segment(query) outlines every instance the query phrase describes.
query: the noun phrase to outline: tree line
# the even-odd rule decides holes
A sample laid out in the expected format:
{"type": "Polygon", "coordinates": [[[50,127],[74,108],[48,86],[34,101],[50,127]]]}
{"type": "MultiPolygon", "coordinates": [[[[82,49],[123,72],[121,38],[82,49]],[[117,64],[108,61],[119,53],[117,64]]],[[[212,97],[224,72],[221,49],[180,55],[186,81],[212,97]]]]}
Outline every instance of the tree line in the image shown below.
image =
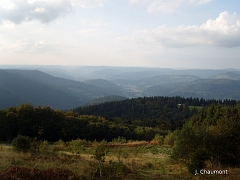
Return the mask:
{"type": "Polygon", "coordinates": [[[218,103],[226,105],[235,105],[238,101],[225,99],[224,101],[220,100],[206,100],[202,98],[185,98],[177,96],[175,97],[157,96],[159,97],[142,97],[120,101],[108,102],[97,105],[88,106],[75,108],[73,111],[81,115],[92,115],[101,116],[105,117],[109,119],[120,118],[121,120],[128,121],[129,124],[136,124],[142,126],[154,127],[159,126],[166,126],[166,129],[172,130],[182,127],[183,122],[184,122],[196,113],[198,112],[198,109],[193,107],[195,106],[199,106],[203,107],[218,103]],[[192,106],[192,107],[190,111],[189,106],[192,106]]]}
{"type": "Polygon", "coordinates": [[[160,97],[150,98],[139,98],[128,101],[119,101],[114,105],[106,103],[98,106],[93,106],[88,108],[97,109],[104,114],[97,114],[92,111],[88,113],[82,113],[75,110],[66,112],[52,109],[49,107],[34,107],[30,104],[22,104],[17,107],[11,107],[6,110],[0,110],[0,140],[3,141],[11,140],[19,134],[31,137],[35,137],[50,141],[56,141],[60,139],[67,140],[77,139],[78,138],[90,140],[102,140],[104,139],[109,141],[119,136],[122,136],[128,139],[145,140],[149,140],[154,137],[155,134],[163,134],[168,130],[174,129],[179,126],[194,113],[189,110],[188,106],[178,108],[177,103],[179,103],[179,97],[174,98],[160,97]],[[110,117],[109,113],[110,113],[109,108],[114,111],[110,117]]]}
{"type": "Polygon", "coordinates": [[[127,139],[144,140],[150,141],[156,134],[166,134],[166,130],[155,127],[137,126],[139,125],[128,124],[128,121],[123,121],[118,118],[109,120],[104,117],[91,115],[79,115],[71,111],[64,112],[62,111],[54,110],[49,107],[34,107],[29,104],[23,104],[17,107],[12,107],[6,110],[0,110],[0,141],[10,141],[20,134],[26,136],[33,138],[37,138],[41,140],[46,140],[52,142],[59,141],[57,140],[61,139],[65,141],[69,141],[75,139],[85,139],[91,141],[95,140],[100,141],[104,139],[109,141],[120,136],[127,138],[127,139]]]}
{"type": "Polygon", "coordinates": [[[129,139],[142,140],[150,140],[157,134],[165,135],[168,130],[174,130],[181,127],[184,122],[191,117],[196,114],[198,110],[193,108],[191,111],[188,105],[194,106],[201,104],[205,106],[211,103],[219,103],[227,105],[231,105],[236,104],[236,101],[222,101],[206,100],[195,98],[169,97],[145,97],[102,104],[93,106],[77,108],[67,112],[52,109],[49,107],[34,107],[29,104],[23,104],[17,107],[12,107],[6,110],[0,110],[0,141],[10,141],[19,134],[31,137],[35,137],[50,141],[56,141],[60,139],[65,140],[79,139],[95,140],[95,139],[100,141],[104,139],[110,141],[119,136],[129,139]]]}

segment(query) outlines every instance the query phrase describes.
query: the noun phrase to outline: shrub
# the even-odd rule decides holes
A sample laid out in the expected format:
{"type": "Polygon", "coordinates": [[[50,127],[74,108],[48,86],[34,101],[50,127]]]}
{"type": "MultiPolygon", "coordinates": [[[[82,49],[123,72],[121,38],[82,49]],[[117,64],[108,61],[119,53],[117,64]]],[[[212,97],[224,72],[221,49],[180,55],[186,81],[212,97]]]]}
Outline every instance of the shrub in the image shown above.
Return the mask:
{"type": "Polygon", "coordinates": [[[192,154],[191,159],[191,163],[187,164],[189,173],[194,173],[196,169],[198,171],[204,168],[206,165],[205,161],[209,159],[209,156],[206,150],[207,149],[200,148],[198,149],[192,154]]]}
{"type": "Polygon", "coordinates": [[[90,145],[90,143],[85,139],[75,139],[77,140],[72,140],[70,143],[70,145],[69,150],[73,153],[80,154],[81,151],[85,151],[85,147],[90,145]]]}
{"type": "Polygon", "coordinates": [[[14,151],[23,152],[25,153],[31,150],[31,140],[30,138],[26,136],[18,135],[17,137],[13,139],[12,144],[13,149],[14,151]]]}
{"type": "Polygon", "coordinates": [[[112,142],[115,143],[119,143],[124,144],[122,143],[127,143],[127,141],[125,137],[122,137],[118,136],[118,137],[113,139],[112,142]]]}
{"type": "Polygon", "coordinates": [[[119,178],[123,179],[124,177],[127,173],[129,171],[126,165],[124,165],[122,161],[118,162],[113,161],[109,161],[109,164],[107,165],[105,165],[104,169],[103,167],[103,172],[104,176],[114,179],[119,178]]]}
{"type": "Polygon", "coordinates": [[[172,132],[170,132],[166,135],[168,136],[165,136],[164,141],[164,145],[170,146],[174,146],[174,136],[172,132]]]}
{"type": "Polygon", "coordinates": [[[105,161],[105,157],[107,153],[106,144],[106,143],[103,139],[103,141],[96,144],[95,145],[96,147],[95,148],[94,159],[98,161],[99,167],[99,172],[100,178],[102,178],[102,174],[103,164],[105,161]]]}
{"type": "Polygon", "coordinates": [[[161,145],[165,144],[164,143],[164,137],[158,134],[156,134],[152,141],[153,141],[158,144],[161,145]]]}
{"type": "Polygon", "coordinates": [[[50,148],[49,142],[45,140],[44,141],[40,143],[39,148],[39,149],[41,153],[47,153],[50,148]]]}
{"type": "Polygon", "coordinates": [[[59,140],[58,141],[54,143],[54,150],[57,151],[57,150],[60,151],[64,150],[66,146],[66,143],[62,140],[61,139],[59,140]]]}
{"type": "Polygon", "coordinates": [[[32,138],[31,141],[31,153],[35,154],[38,153],[39,153],[40,144],[41,142],[37,140],[39,139],[36,138],[32,138]]]}

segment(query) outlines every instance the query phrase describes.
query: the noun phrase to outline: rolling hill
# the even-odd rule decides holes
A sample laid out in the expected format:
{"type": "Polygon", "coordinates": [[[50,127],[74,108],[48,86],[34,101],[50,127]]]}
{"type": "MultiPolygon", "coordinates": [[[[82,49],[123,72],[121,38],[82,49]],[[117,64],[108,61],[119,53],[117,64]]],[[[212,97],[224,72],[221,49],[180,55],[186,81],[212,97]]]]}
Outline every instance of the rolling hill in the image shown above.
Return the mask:
{"type": "MultiPolygon", "coordinates": [[[[0,84],[1,96],[0,94],[1,103],[0,108],[7,108],[10,106],[14,106],[18,105],[22,103],[31,103],[35,105],[46,106],[50,106],[54,108],[67,109],[82,105],[91,100],[97,98],[110,95],[118,95],[115,89],[111,90],[104,87],[101,87],[67,79],[55,77],[37,70],[0,70],[0,84]]],[[[118,93],[121,94],[121,92],[118,93]]]]}
{"type": "Polygon", "coordinates": [[[214,76],[210,77],[210,79],[225,79],[236,80],[240,80],[240,74],[239,73],[231,72],[227,72],[225,73],[221,73],[214,76]]]}
{"type": "Polygon", "coordinates": [[[105,93],[113,95],[121,95],[119,96],[123,95],[123,92],[121,91],[121,87],[120,87],[113,83],[103,79],[87,79],[89,80],[85,80],[82,82],[89,85],[98,86],[96,87],[103,89],[105,93]]]}
{"type": "Polygon", "coordinates": [[[12,74],[6,71],[0,70],[0,108],[7,108],[12,106],[16,106],[23,103],[30,103],[34,105],[45,106],[50,106],[57,109],[63,109],[76,106],[82,103],[74,96],[60,89],[54,88],[54,86],[47,85],[16,74],[12,74]]]}
{"type": "Polygon", "coordinates": [[[159,96],[157,95],[166,96],[174,96],[193,97],[197,97],[207,99],[232,99],[239,100],[240,98],[240,81],[235,80],[223,79],[200,79],[194,81],[183,83],[169,83],[150,87],[144,91],[145,94],[149,94],[153,96],[159,96]]]}
{"type": "Polygon", "coordinates": [[[35,69],[41,69],[52,74],[58,75],[58,77],[36,70],[30,68],[27,70],[21,69],[8,69],[0,70],[0,108],[7,108],[11,106],[17,106],[22,103],[32,103],[33,105],[48,106],[57,109],[70,109],[75,107],[84,105],[89,102],[96,103],[107,101],[111,101],[112,97],[119,97],[133,98],[147,96],[170,96],[197,97],[207,99],[240,99],[240,71],[232,69],[214,70],[181,70],[154,68],[112,67],[78,67],[74,69],[74,67],[66,67],[63,69],[57,66],[54,71],[50,71],[54,67],[39,67],[35,69]],[[83,81],[77,81],[73,79],[83,79],[83,81]]]}

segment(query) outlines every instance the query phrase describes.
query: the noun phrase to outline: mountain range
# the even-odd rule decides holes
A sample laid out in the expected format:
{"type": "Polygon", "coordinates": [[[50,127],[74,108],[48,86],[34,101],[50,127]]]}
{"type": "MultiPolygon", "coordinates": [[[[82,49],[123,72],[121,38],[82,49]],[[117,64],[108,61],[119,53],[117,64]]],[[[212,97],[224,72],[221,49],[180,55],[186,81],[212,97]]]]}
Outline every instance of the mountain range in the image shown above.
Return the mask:
{"type": "Polygon", "coordinates": [[[56,109],[70,109],[78,106],[95,104],[107,101],[113,101],[144,96],[170,96],[197,97],[207,99],[231,99],[240,100],[240,71],[235,69],[226,69],[214,70],[208,69],[204,70],[198,69],[193,69],[181,70],[157,68],[131,67],[109,67],[105,66],[87,67],[41,66],[2,66],[0,68],[0,108],[8,108],[12,106],[17,106],[22,103],[30,103],[36,106],[50,106],[56,109]]]}
{"type": "Polygon", "coordinates": [[[57,109],[67,109],[82,105],[93,99],[105,96],[112,95],[122,95],[120,90],[117,93],[116,89],[106,85],[101,87],[77,81],[56,77],[50,75],[37,70],[0,70],[0,108],[7,108],[11,106],[16,106],[22,103],[30,103],[36,106],[50,106],[57,109]]]}

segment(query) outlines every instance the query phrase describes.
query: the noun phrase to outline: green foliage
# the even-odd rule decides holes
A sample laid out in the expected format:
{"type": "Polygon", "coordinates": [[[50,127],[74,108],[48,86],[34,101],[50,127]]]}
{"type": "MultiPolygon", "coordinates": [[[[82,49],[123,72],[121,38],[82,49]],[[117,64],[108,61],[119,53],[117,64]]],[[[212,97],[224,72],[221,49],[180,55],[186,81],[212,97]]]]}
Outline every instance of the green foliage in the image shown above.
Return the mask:
{"type": "Polygon", "coordinates": [[[17,137],[13,139],[12,144],[13,149],[14,151],[23,152],[25,153],[30,151],[31,149],[31,139],[28,137],[20,135],[17,136],[17,137]]]}
{"type": "Polygon", "coordinates": [[[105,162],[105,156],[107,153],[106,142],[104,141],[100,142],[95,144],[95,148],[94,159],[96,159],[98,162],[103,163],[105,162]]]}
{"type": "Polygon", "coordinates": [[[35,154],[38,153],[39,153],[39,149],[40,147],[41,141],[40,141],[36,138],[32,138],[31,141],[31,153],[35,154]]]}
{"type": "Polygon", "coordinates": [[[39,151],[44,154],[48,153],[48,152],[50,149],[50,145],[48,141],[44,140],[44,141],[40,143],[39,147],[39,151]]]}
{"type": "MultiPolygon", "coordinates": [[[[117,117],[124,120],[125,119],[133,123],[137,126],[155,127],[156,125],[160,126],[165,124],[167,128],[172,130],[182,125],[183,121],[191,116],[190,112],[187,106],[185,106],[178,110],[178,103],[184,103],[193,104],[193,98],[186,99],[179,97],[140,97],[142,98],[131,99],[115,102],[109,102],[97,105],[77,108],[73,110],[81,114],[85,114],[101,116],[105,117],[109,119],[113,119],[117,117]]],[[[199,104],[199,99],[197,101],[199,104]]]]}
{"type": "Polygon", "coordinates": [[[170,132],[165,136],[164,141],[164,145],[170,146],[174,146],[174,136],[172,132],[170,132]]]}
{"type": "Polygon", "coordinates": [[[105,163],[105,157],[107,153],[106,142],[107,141],[101,141],[103,142],[95,143],[95,152],[93,156],[96,161],[97,159],[97,161],[99,165],[99,173],[101,179],[103,175],[102,171],[103,167],[103,165],[104,161],[105,163]]]}
{"type": "Polygon", "coordinates": [[[185,125],[183,129],[175,132],[177,139],[176,137],[175,145],[173,149],[173,152],[171,156],[174,159],[180,160],[187,164],[190,161],[191,155],[198,147],[200,145],[197,140],[198,138],[191,127],[186,125],[185,125]]]}
{"type": "MultiPolygon", "coordinates": [[[[33,138],[37,137],[38,141],[46,140],[50,142],[55,142],[60,139],[64,141],[69,141],[75,139],[86,139],[86,141],[92,141],[94,140],[101,141],[105,138],[108,142],[116,139],[113,141],[138,140],[150,141],[158,134],[165,137],[165,145],[173,146],[173,140],[176,141],[168,131],[181,127],[183,123],[191,116],[193,120],[189,121],[189,130],[186,126],[182,132],[186,133],[181,135],[195,137],[196,142],[200,143],[208,133],[214,143],[209,145],[217,150],[219,146],[216,142],[216,138],[220,140],[220,129],[224,129],[224,123],[229,124],[229,128],[222,132],[230,132],[223,136],[230,136],[231,130],[235,131],[236,123],[236,110],[232,110],[230,106],[221,105],[222,102],[204,109],[200,112],[192,111],[188,109],[188,104],[192,105],[202,103],[203,105],[209,103],[206,101],[192,98],[168,97],[144,97],[142,98],[133,99],[120,102],[114,102],[117,104],[104,104],[97,106],[93,106],[89,107],[89,112],[100,114],[102,116],[90,115],[78,115],[76,111],[63,112],[58,110],[54,110],[49,107],[34,107],[29,104],[23,104],[18,107],[0,111],[0,141],[10,141],[19,134],[33,138]],[[228,123],[228,119],[231,120],[235,119],[233,123],[228,123]],[[186,104],[179,106],[182,108],[178,108],[178,103],[186,104]],[[117,138],[122,136],[122,140],[117,138]]],[[[234,102],[230,101],[231,105],[234,105],[234,102]]],[[[217,101],[211,101],[209,102],[217,103],[217,101]]],[[[221,162],[226,161],[222,159],[221,162]]],[[[227,155],[230,156],[235,157],[232,155],[227,155]]]]}
{"type": "Polygon", "coordinates": [[[117,148],[115,151],[116,157],[117,155],[118,162],[123,162],[121,161],[125,160],[130,156],[127,150],[120,147],[121,148],[117,148]]]}
{"type": "Polygon", "coordinates": [[[72,140],[70,143],[70,149],[72,153],[80,154],[81,151],[85,151],[85,147],[89,145],[90,144],[87,140],[86,142],[86,139],[75,139],[77,140],[72,140]]]}
{"type": "Polygon", "coordinates": [[[126,175],[128,170],[126,166],[127,165],[124,165],[122,161],[118,162],[112,161],[110,160],[108,165],[105,165],[103,171],[104,175],[108,177],[108,178],[112,178],[114,179],[119,178],[123,178],[125,174],[126,175]]]}
{"type": "MultiPolygon", "coordinates": [[[[85,105],[85,106],[94,105],[100,104],[102,103],[115,101],[119,101],[127,99],[126,97],[114,95],[109,95],[111,96],[106,96],[91,100],[91,101],[86,104],[85,105]]],[[[95,85],[97,84],[92,84],[95,85]]]]}
{"type": "Polygon", "coordinates": [[[65,146],[65,142],[61,139],[58,140],[58,141],[54,143],[54,145],[61,146],[65,146]]]}
{"type": "Polygon", "coordinates": [[[125,143],[127,142],[127,141],[125,137],[122,137],[118,136],[118,137],[113,139],[112,142],[115,143],[122,143],[120,144],[125,143]]]}
{"type": "Polygon", "coordinates": [[[159,145],[163,145],[164,143],[164,137],[162,135],[156,134],[152,141],[153,141],[159,144],[159,145]]]}
{"type": "Polygon", "coordinates": [[[203,159],[199,159],[201,152],[204,158],[204,153],[208,154],[210,162],[215,166],[234,166],[240,164],[240,150],[239,152],[240,143],[239,138],[240,140],[240,105],[239,103],[234,106],[226,106],[219,104],[210,106],[205,108],[198,114],[193,117],[184,125],[182,129],[175,132],[176,136],[176,141],[172,156],[173,159],[182,160],[189,165],[189,169],[190,171],[198,166],[200,167],[204,165],[203,159]],[[204,152],[200,151],[204,148],[204,152]]]}
{"type": "Polygon", "coordinates": [[[189,173],[195,174],[195,171],[196,169],[198,173],[201,169],[205,168],[206,164],[205,162],[209,159],[209,156],[207,150],[202,148],[197,149],[192,155],[191,158],[191,163],[187,164],[189,173]]]}

